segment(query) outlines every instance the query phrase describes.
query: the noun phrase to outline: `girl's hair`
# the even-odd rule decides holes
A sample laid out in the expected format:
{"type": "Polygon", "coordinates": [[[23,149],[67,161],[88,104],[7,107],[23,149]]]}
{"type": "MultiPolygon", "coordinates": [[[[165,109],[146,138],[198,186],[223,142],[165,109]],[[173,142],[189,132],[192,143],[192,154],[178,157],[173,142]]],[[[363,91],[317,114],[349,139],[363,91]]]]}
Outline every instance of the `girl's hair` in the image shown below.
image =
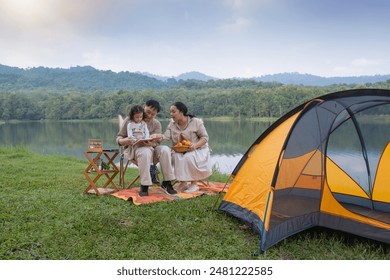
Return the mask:
{"type": "Polygon", "coordinates": [[[133,121],[134,121],[134,115],[140,113],[144,113],[143,107],[139,105],[137,105],[133,106],[130,110],[129,115],[129,119],[133,121]]]}
{"type": "Polygon", "coordinates": [[[192,118],[196,116],[193,114],[188,113],[188,109],[186,105],[183,103],[178,101],[178,102],[173,103],[172,106],[175,106],[179,111],[183,113],[184,116],[187,116],[191,118],[192,118]]]}

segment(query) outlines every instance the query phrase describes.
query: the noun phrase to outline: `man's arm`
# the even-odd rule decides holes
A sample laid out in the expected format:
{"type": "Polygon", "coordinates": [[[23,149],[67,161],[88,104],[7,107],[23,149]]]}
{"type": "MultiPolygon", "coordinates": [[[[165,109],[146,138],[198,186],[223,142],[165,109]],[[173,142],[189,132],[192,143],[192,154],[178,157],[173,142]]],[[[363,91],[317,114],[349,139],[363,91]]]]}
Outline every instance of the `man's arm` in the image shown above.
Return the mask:
{"type": "Polygon", "coordinates": [[[160,121],[154,119],[148,123],[148,127],[150,135],[150,137],[155,139],[153,145],[154,146],[161,144],[162,138],[155,136],[161,135],[162,131],[162,127],[160,121]]]}

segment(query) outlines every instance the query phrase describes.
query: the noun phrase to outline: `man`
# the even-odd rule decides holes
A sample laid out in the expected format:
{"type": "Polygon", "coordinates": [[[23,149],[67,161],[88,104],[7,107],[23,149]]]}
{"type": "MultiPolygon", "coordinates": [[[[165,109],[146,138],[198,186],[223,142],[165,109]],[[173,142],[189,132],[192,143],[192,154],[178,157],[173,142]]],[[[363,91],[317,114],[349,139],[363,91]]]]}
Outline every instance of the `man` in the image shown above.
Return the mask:
{"type": "MultiPolygon", "coordinates": [[[[140,196],[148,196],[148,188],[152,183],[152,178],[151,173],[155,174],[157,169],[153,164],[153,159],[159,161],[163,177],[163,181],[161,187],[163,190],[169,194],[174,194],[178,193],[173,188],[171,182],[175,177],[171,162],[171,153],[170,148],[164,145],[160,145],[162,138],[160,138],[154,142],[138,148],[135,153],[134,159],[137,163],[139,169],[141,185],[141,189],[139,193],[140,196]]],[[[162,135],[162,127],[160,122],[155,118],[162,108],[157,100],[148,100],[144,105],[144,120],[147,124],[148,129],[151,136],[156,135],[162,135]]],[[[116,142],[122,146],[129,146],[135,141],[127,137],[127,124],[130,122],[129,117],[126,117],[122,126],[117,135],[116,142]]]]}

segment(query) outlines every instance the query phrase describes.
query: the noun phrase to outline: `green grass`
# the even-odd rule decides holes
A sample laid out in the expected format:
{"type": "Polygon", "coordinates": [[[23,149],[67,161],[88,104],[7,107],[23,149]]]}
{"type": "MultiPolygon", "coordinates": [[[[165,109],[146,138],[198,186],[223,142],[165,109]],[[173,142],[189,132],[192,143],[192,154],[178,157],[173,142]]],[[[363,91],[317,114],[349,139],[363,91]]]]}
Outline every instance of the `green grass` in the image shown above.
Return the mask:
{"type": "MultiPolygon", "coordinates": [[[[81,194],[88,184],[82,173],[88,161],[71,157],[35,154],[22,147],[2,147],[0,151],[0,157],[3,167],[0,177],[0,259],[15,259],[19,260],[46,259],[74,260],[101,259],[119,260],[128,259],[147,260],[170,259],[200,260],[287,259],[390,259],[388,247],[381,243],[347,234],[320,228],[312,229],[289,238],[272,247],[264,254],[258,255],[258,235],[245,227],[236,219],[212,208],[217,198],[216,196],[202,196],[198,198],[138,206],[110,195],[100,196],[81,194]]],[[[216,173],[210,180],[225,182],[228,176],[216,173]]],[[[132,176],[136,175],[136,170],[130,169],[127,175],[132,176]]]]}

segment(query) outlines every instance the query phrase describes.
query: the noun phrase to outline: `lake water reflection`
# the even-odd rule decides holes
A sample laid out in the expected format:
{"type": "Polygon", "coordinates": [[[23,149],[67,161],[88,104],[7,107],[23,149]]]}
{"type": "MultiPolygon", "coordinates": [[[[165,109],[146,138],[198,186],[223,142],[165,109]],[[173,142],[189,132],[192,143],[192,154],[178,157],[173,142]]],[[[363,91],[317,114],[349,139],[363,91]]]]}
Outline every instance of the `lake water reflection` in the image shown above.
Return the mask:
{"type": "MultiPolygon", "coordinates": [[[[104,148],[117,148],[115,140],[118,129],[118,123],[111,121],[77,122],[54,122],[46,121],[40,122],[6,123],[0,125],[0,146],[12,146],[23,145],[35,152],[46,154],[59,154],[84,158],[83,152],[87,149],[88,139],[94,138],[103,139],[104,148]]],[[[209,134],[212,151],[212,164],[221,172],[229,174],[233,171],[238,162],[249,147],[271,123],[248,121],[213,121],[205,120],[205,124],[209,134]]],[[[333,133],[328,145],[328,155],[354,178],[364,189],[368,188],[365,162],[362,157],[360,143],[357,137],[352,137],[354,132],[350,125],[345,125],[343,129],[333,133]]],[[[369,152],[368,157],[372,171],[370,180],[374,180],[376,167],[381,154],[390,137],[390,126],[386,123],[373,123],[365,122],[361,128],[369,152]]],[[[163,130],[167,127],[168,121],[162,121],[163,130]]]]}
{"type": "MultiPolygon", "coordinates": [[[[88,139],[95,138],[102,139],[104,144],[104,148],[117,148],[115,141],[116,135],[118,131],[118,124],[115,122],[99,121],[89,122],[62,122],[47,121],[43,122],[35,122],[7,123],[0,125],[0,145],[4,146],[15,146],[22,145],[27,147],[32,151],[45,154],[59,154],[84,158],[83,152],[87,149],[87,145],[88,139]]],[[[228,174],[232,172],[236,165],[248,148],[257,138],[271,123],[247,121],[210,121],[206,120],[205,124],[209,134],[212,151],[212,162],[219,171],[228,174]]],[[[169,121],[162,121],[163,131],[166,127],[169,121]]]]}

